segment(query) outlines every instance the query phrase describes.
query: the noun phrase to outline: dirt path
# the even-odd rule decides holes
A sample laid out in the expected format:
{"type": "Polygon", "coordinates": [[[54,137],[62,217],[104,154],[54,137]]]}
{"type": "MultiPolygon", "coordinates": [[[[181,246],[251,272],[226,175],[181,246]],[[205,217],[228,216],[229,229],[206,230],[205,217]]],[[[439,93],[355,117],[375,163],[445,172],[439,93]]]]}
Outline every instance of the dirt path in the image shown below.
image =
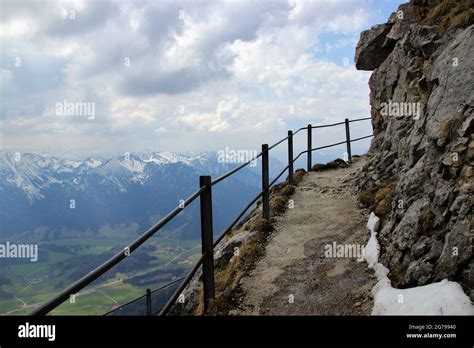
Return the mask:
{"type": "Polygon", "coordinates": [[[272,235],[266,247],[266,256],[259,261],[249,277],[243,278],[241,285],[245,294],[241,307],[230,314],[243,315],[369,315],[372,308],[370,292],[375,282],[372,272],[368,271],[365,262],[360,262],[354,257],[329,258],[325,256],[326,245],[338,244],[361,246],[366,245],[369,235],[366,225],[369,212],[359,209],[354,195],[351,191],[349,176],[364,164],[362,157],[349,168],[307,174],[293,195],[294,207],[277,219],[276,230],[272,235]]]}

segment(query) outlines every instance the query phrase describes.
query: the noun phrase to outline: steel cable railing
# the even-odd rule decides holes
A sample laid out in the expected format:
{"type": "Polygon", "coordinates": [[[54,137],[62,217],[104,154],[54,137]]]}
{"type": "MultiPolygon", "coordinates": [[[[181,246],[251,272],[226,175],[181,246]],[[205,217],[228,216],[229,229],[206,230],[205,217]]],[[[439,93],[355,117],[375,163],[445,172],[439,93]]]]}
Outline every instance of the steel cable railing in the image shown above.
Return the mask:
{"type": "Polygon", "coordinates": [[[350,140],[352,141],[350,142],[353,142],[365,139],[372,137],[374,136],[372,135],[367,135],[369,136],[365,136],[350,140]]]}
{"type": "Polygon", "coordinates": [[[339,125],[345,124],[345,122],[339,122],[337,123],[324,125],[320,125],[312,126],[313,129],[322,128],[331,127],[339,125]]]}
{"type": "Polygon", "coordinates": [[[367,118],[362,118],[349,120],[350,123],[355,122],[367,120],[369,120],[372,118],[370,117],[365,117],[367,118]]]}
{"type": "Polygon", "coordinates": [[[213,186],[217,184],[227,178],[236,173],[248,165],[252,162],[259,158],[262,154],[263,153],[259,153],[259,154],[250,160],[233,169],[214,180],[211,184],[213,186]]]}

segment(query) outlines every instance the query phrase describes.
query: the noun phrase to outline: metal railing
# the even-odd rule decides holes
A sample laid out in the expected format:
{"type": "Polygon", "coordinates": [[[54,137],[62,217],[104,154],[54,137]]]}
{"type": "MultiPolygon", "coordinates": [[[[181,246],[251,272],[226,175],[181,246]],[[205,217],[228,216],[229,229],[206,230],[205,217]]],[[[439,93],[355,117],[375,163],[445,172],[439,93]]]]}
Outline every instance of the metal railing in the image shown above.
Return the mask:
{"type": "MultiPolygon", "coordinates": [[[[210,176],[199,176],[199,189],[191,195],[181,204],[170,212],[156,224],[130,244],[92,271],[75,282],[32,312],[31,315],[45,315],[54,309],[126,258],[135,250],[173,219],[196,199],[200,197],[200,209],[201,231],[202,253],[200,258],[163,307],[153,314],[166,315],[177,300],[179,296],[202,266],[204,310],[208,309],[210,301],[215,297],[214,276],[214,249],[217,245],[233,228],[253,205],[261,198],[262,202],[262,215],[264,219],[270,219],[270,189],[287,170],[288,172],[288,185],[294,185],[294,164],[303,154],[307,153],[307,170],[310,171],[312,167],[312,152],[318,150],[339,145],[346,144],[348,158],[348,162],[352,163],[351,143],[357,141],[371,137],[370,135],[354,139],[350,139],[350,123],[372,119],[368,117],[330,124],[303,127],[294,132],[288,130],[288,135],[271,146],[267,144],[262,144],[262,151],[253,158],[217,178],[212,180],[210,176]],[[262,156],[262,189],[238,215],[219,237],[216,241],[213,241],[212,196],[212,187],[236,173],[262,156]],[[312,129],[337,126],[345,124],[346,139],[340,142],[313,148],[312,143],[312,129]],[[270,183],[269,176],[269,151],[286,141],[288,145],[288,164],[270,183]],[[294,158],[293,153],[293,136],[303,130],[307,130],[307,149],[301,152],[294,158]]],[[[148,289],[146,294],[141,297],[130,302],[144,298],[151,302],[151,290],[148,289]]],[[[147,308],[147,314],[151,314],[151,303],[147,308]]]]}

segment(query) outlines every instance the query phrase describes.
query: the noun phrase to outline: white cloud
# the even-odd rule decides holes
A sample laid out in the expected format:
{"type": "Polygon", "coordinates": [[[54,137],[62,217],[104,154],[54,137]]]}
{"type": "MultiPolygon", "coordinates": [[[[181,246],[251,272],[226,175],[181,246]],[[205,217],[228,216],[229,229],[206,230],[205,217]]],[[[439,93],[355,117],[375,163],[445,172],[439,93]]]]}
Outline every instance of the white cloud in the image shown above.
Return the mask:
{"type": "Polygon", "coordinates": [[[14,19],[9,21],[5,23],[0,23],[0,37],[5,38],[12,38],[24,35],[24,34],[31,33],[34,29],[31,23],[27,20],[22,18],[17,18],[19,19],[14,19]]]}
{"type": "Polygon", "coordinates": [[[202,131],[214,132],[221,131],[229,129],[229,123],[222,119],[222,117],[217,113],[191,113],[184,116],[179,117],[178,120],[181,124],[190,129],[202,131]]]}
{"type": "Polygon", "coordinates": [[[20,139],[26,139],[35,146],[50,134],[73,134],[77,141],[71,142],[58,136],[56,141],[93,148],[105,146],[112,150],[117,137],[137,146],[149,146],[145,139],[157,133],[175,138],[183,146],[182,150],[193,150],[199,141],[189,133],[209,133],[216,138],[216,143],[209,142],[206,146],[216,148],[224,146],[229,134],[245,132],[256,141],[267,135],[282,134],[286,128],[311,120],[343,118],[351,111],[360,113],[369,112],[367,74],[341,65],[340,52],[352,60],[353,46],[360,30],[371,25],[371,5],[363,0],[270,2],[118,2],[112,1],[34,2],[28,7],[21,2],[4,1],[0,22],[4,49],[0,79],[10,87],[1,94],[6,103],[1,113],[3,142],[5,146],[18,146],[20,139]],[[56,120],[50,116],[51,104],[63,100],[95,102],[97,118],[93,122],[56,120]],[[21,57],[22,67],[15,68],[14,57],[21,57]],[[295,107],[295,114],[288,113],[289,104],[295,107]],[[28,132],[18,126],[28,122],[28,132]],[[185,106],[185,114],[178,113],[180,105],[185,106]],[[71,10],[75,12],[75,19],[70,19],[71,10]],[[289,19],[290,10],[295,16],[289,19]]]}
{"type": "Polygon", "coordinates": [[[156,133],[166,133],[167,129],[164,127],[162,126],[154,130],[156,133]]]}

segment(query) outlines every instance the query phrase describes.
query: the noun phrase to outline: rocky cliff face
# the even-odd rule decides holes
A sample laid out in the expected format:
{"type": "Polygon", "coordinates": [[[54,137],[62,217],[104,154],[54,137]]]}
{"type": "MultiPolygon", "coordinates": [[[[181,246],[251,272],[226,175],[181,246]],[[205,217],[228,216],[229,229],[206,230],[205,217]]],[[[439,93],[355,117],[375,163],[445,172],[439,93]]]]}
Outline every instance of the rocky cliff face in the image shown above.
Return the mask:
{"type": "Polygon", "coordinates": [[[473,283],[472,219],[474,142],[473,101],[474,5],[473,1],[415,0],[401,6],[386,22],[362,33],[356,49],[355,63],[359,70],[374,70],[369,80],[372,123],[375,135],[370,148],[370,160],[357,177],[360,201],[376,211],[383,221],[379,237],[381,244],[381,261],[392,270],[390,276],[394,286],[407,287],[422,285],[446,278],[460,282],[467,294],[474,300],[473,283]]]}

